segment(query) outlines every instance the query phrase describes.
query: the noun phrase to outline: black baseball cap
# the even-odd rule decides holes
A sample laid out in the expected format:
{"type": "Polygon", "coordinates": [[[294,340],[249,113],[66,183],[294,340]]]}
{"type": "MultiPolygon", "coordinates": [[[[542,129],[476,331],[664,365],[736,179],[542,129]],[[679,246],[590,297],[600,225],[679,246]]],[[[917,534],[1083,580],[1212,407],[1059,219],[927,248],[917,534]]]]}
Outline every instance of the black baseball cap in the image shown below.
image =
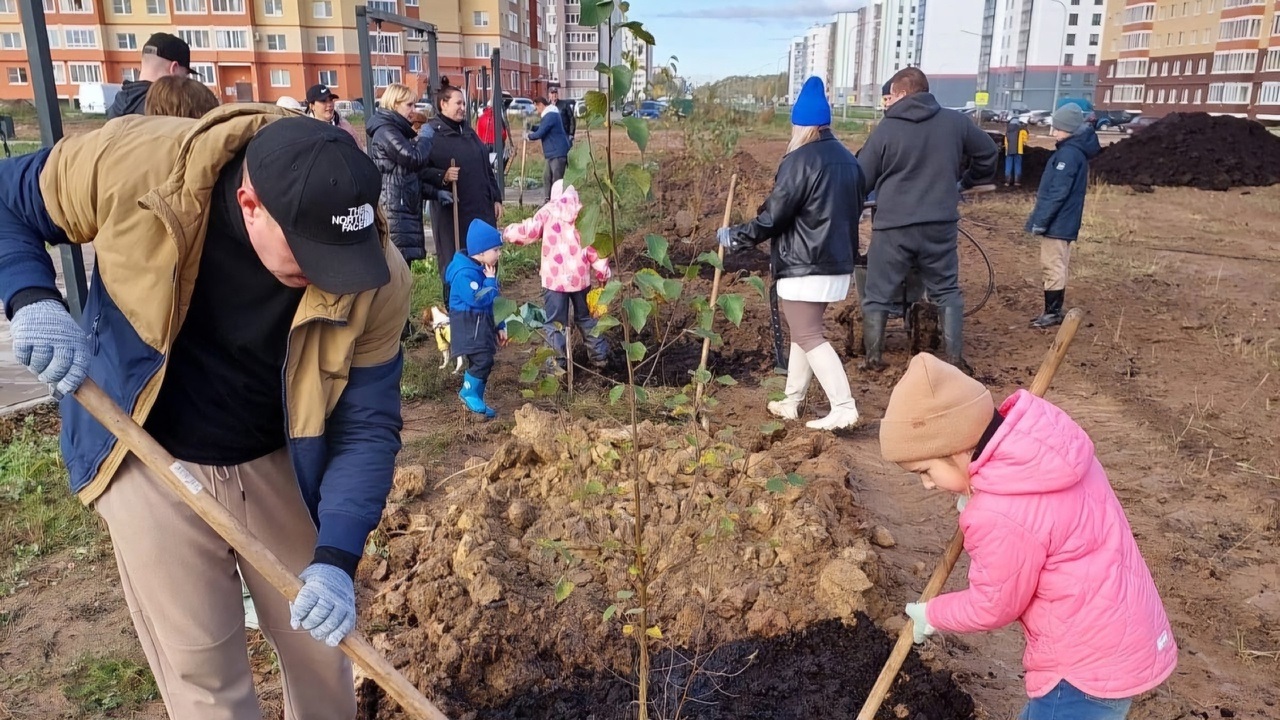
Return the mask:
{"type": "Polygon", "coordinates": [[[345,130],[304,117],[290,117],[274,121],[258,131],[248,145],[245,157],[247,171],[260,200],[282,229],[299,266],[310,282],[325,292],[342,295],[379,288],[389,282],[390,273],[375,217],[382,184],[381,173],[345,130]]]}
{"type": "Polygon", "coordinates": [[[308,105],[317,102],[340,99],[340,96],[335,93],[325,84],[312,85],[307,91],[306,96],[306,102],[308,105]]]}
{"type": "Polygon", "coordinates": [[[144,45],[143,52],[153,54],[163,59],[177,63],[191,74],[200,77],[198,73],[191,69],[190,48],[187,42],[176,36],[168,33],[159,32],[150,36],[144,45]]]}

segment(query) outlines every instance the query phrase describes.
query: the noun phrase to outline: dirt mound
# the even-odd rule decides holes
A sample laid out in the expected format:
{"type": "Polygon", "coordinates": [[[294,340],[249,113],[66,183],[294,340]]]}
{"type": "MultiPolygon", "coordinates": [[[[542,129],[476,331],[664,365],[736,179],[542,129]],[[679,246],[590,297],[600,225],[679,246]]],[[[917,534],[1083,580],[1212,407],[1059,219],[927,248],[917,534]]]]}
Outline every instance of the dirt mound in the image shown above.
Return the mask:
{"type": "MultiPolygon", "coordinates": [[[[603,622],[602,613],[628,584],[629,546],[633,532],[630,475],[622,460],[633,440],[628,431],[545,413],[528,405],[517,412],[512,438],[455,489],[425,506],[389,506],[381,527],[385,560],[361,578],[380,589],[366,603],[373,642],[419,687],[430,688],[457,716],[472,709],[501,707],[517,697],[574,686],[574,679],[605,673],[632,675],[634,644],[622,635],[619,620],[603,622]],[[576,587],[562,603],[554,600],[554,586],[563,579],[576,587]]],[[[859,528],[860,511],[846,486],[848,466],[837,444],[816,432],[770,441],[759,433],[743,441],[690,433],[689,428],[644,423],[634,441],[650,488],[645,539],[649,563],[660,572],[652,587],[652,621],[661,626],[665,647],[711,648],[751,636],[772,637],[830,618],[854,619],[872,600],[878,560],[859,528]]]]}
{"type": "Polygon", "coordinates": [[[1090,165],[1097,178],[1112,184],[1151,186],[1182,186],[1221,191],[1243,186],[1264,186],[1280,183],[1280,138],[1270,134],[1259,122],[1227,116],[1214,117],[1204,113],[1172,113],[1144,130],[1105,149],[1090,165]]]}

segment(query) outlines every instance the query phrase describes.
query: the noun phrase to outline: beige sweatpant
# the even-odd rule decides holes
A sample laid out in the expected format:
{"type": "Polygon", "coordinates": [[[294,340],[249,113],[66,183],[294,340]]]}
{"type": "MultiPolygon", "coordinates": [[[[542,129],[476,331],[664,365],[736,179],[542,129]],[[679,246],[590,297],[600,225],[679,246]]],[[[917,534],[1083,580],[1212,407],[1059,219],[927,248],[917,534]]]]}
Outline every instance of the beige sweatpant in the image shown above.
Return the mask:
{"type": "Polygon", "coordinates": [[[1067,241],[1041,237],[1040,253],[1045,291],[1054,291],[1065,290],[1068,278],[1071,243],[1067,241]]]}
{"type": "MultiPolygon", "coordinates": [[[[262,720],[249,664],[240,573],[252,594],[261,629],[279,657],[286,720],[353,720],[356,706],[351,665],[342,652],[290,627],[288,602],[246,562],[240,562],[232,549],[131,454],[94,506],[108,524],[125,595],[136,630],[171,720],[262,720]]],[[[293,572],[300,573],[311,561],[317,532],[301,496],[286,449],[232,468],[185,464],[194,476],[293,572]]]]}

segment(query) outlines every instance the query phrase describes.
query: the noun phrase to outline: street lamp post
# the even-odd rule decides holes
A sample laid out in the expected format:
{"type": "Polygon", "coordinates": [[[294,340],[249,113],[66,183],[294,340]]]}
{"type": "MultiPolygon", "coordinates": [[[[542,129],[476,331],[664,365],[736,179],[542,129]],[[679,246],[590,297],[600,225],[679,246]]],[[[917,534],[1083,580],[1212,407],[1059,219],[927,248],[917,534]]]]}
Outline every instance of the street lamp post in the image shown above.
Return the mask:
{"type": "Polygon", "coordinates": [[[1063,24],[1060,34],[1059,51],[1057,57],[1054,86],[1053,100],[1050,110],[1051,113],[1056,111],[1060,92],[1061,70],[1065,49],[1065,37],[1067,28],[1068,10],[1065,4],[1060,0],[1050,0],[1062,7],[1063,15],[1063,24]]]}

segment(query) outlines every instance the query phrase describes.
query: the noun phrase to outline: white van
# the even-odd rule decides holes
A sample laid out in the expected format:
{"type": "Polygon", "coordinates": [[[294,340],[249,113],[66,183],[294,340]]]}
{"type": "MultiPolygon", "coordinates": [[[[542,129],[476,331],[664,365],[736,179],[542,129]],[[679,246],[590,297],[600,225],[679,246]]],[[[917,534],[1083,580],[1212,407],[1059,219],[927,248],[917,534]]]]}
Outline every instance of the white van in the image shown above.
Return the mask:
{"type": "Polygon", "coordinates": [[[78,100],[79,108],[82,113],[89,114],[105,115],[121,88],[121,84],[97,83],[80,84],[78,100]]]}

